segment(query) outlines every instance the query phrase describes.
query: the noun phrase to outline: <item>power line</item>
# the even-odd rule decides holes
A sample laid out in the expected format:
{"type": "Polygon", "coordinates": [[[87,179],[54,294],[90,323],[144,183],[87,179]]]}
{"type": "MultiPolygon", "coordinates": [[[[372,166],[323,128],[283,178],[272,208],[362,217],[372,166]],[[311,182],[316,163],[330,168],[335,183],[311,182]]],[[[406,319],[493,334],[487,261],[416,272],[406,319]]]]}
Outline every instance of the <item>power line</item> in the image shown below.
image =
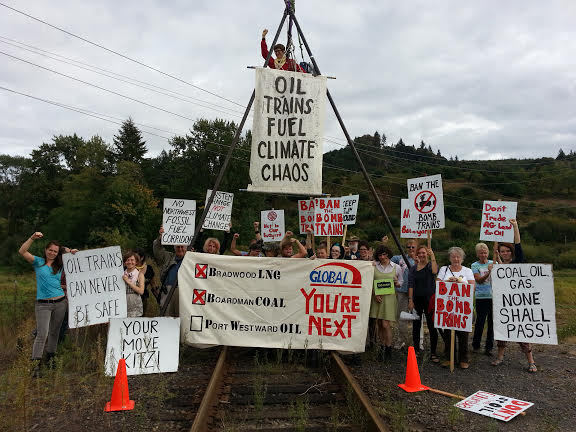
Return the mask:
{"type": "Polygon", "coordinates": [[[85,38],[41,19],[33,16],[20,10],[0,2],[0,6],[4,7],[27,17],[73,37],[109,52],[137,64],[178,81],[199,90],[236,105],[241,106],[241,104],[198,86],[180,78],[149,65],[112,49],[106,47],[98,43],[89,40],[85,38]]]}

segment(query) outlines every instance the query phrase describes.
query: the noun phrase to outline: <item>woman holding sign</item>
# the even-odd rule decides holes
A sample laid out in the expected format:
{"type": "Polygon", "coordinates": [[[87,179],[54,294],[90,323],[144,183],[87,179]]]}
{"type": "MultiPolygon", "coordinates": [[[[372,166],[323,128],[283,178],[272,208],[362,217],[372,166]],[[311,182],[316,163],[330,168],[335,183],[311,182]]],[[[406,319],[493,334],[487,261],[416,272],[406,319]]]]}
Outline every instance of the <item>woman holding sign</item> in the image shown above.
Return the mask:
{"type": "Polygon", "coordinates": [[[493,261],[488,259],[489,249],[485,243],[478,243],[475,248],[478,260],[471,265],[472,270],[476,281],[475,300],[476,312],[476,321],[474,331],[472,346],[475,352],[480,350],[482,336],[485,322],[487,321],[487,333],[485,345],[485,354],[490,357],[493,346],[494,336],[492,309],[492,298],[491,275],[493,267],[493,261]]]}
{"type": "MultiPolygon", "coordinates": [[[[438,273],[437,281],[442,281],[462,283],[467,283],[474,286],[475,284],[475,279],[471,269],[461,265],[466,255],[461,247],[452,247],[448,250],[450,265],[441,267],[438,273]]],[[[468,348],[468,332],[462,331],[455,331],[456,337],[458,341],[458,361],[461,369],[469,369],[468,348]]],[[[444,337],[445,344],[448,338],[444,337]]],[[[443,365],[449,365],[445,361],[443,365]]],[[[444,334],[446,337],[446,330],[444,334]]]]}
{"type": "MultiPolygon", "coordinates": [[[[438,267],[433,250],[424,246],[419,246],[416,252],[417,263],[411,267],[408,273],[408,310],[414,310],[420,315],[425,315],[430,338],[431,361],[435,363],[439,363],[439,359],[436,353],[436,349],[438,340],[438,334],[434,324],[434,310],[430,306],[430,302],[435,293],[435,282],[438,271],[438,267]]],[[[413,322],[412,334],[414,347],[417,351],[420,346],[420,330],[421,322],[419,318],[413,322]]]]}
{"type": "MultiPolygon", "coordinates": [[[[499,243],[497,249],[495,260],[498,263],[507,264],[524,263],[524,257],[521,245],[520,235],[518,225],[516,219],[510,219],[509,222],[513,225],[514,233],[514,245],[507,243],[499,243]]],[[[537,367],[534,360],[530,343],[518,342],[520,349],[525,355],[529,365],[528,368],[528,372],[533,373],[537,372],[537,367]]],[[[502,364],[504,359],[504,354],[507,343],[506,341],[497,341],[498,353],[497,357],[492,363],[493,366],[497,366],[502,364]]]]}
{"type": "Polygon", "coordinates": [[[143,304],[141,296],[144,292],[145,284],[145,278],[144,273],[139,271],[136,267],[138,263],[138,258],[136,253],[131,251],[124,254],[123,259],[125,270],[123,275],[123,279],[126,285],[127,309],[127,317],[139,317],[143,316],[143,304]]]}
{"type": "Polygon", "coordinates": [[[44,257],[34,256],[28,251],[34,241],[43,237],[42,232],[36,232],[23,243],[19,250],[19,254],[27,261],[33,265],[36,275],[37,290],[35,307],[36,325],[37,331],[32,350],[32,361],[36,363],[34,367],[33,377],[39,376],[40,368],[45,351],[46,355],[46,363],[50,362],[55,355],[60,330],[67,308],[66,296],[61,286],[61,278],[63,269],[62,252],[69,252],[76,253],[76,249],[71,250],[60,246],[56,241],[49,242],[44,250],[44,257]]]}
{"type": "Polygon", "coordinates": [[[380,245],[374,253],[374,277],[372,299],[370,310],[369,318],[376,318],[376,325],[381,343],[383,347],[382,354],[382,360],[387,360],[391,358],[392,352],[392,330],[390,324],[391,321],[396,321],[396,301],[395,288],[401,286],[403,281],[403,273],[400,266],[390,261],[390,258],[394,255],[388,246],[380,245]]]}

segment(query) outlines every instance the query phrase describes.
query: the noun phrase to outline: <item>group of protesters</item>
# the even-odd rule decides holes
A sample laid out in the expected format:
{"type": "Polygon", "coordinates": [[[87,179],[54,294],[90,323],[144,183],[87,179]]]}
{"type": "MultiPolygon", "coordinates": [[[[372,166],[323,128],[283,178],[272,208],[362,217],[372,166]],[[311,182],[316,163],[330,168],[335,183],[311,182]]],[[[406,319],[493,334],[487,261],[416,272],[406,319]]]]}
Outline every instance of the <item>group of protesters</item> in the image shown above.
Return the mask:
{"type": "MultiPolygon", "coordinates": [[[[312,230],[307,230],[306,241],[301,242],[288,230],[280,242],[263,243],[258,222],[253,222],[254,238],[250,240],[248,251],[240,251],[236,245],[240,234],[226,231],[222,242],[214,237],[206,237],[202,229],[191,249],[203,253],[224,254],[228,249],[232,255],[250,257],[269,257],[372,261],[374,268],[374,285],[381,281],[392,280],[394,284],[376,294],[372,289],[367,343],[377,345],[379,358],[386,362],[391,358],[393,350],[393,334],[392,323],[396,322],[398,337],[396,349],[401,349],[412,343],[417,353],[421,352],[421,318],[426,320],[430,342],[430,361],[448,366],[450,354],[450,331],[434,328],[434,298],[437,281],[459,282],[475,285],[476,319],[472,347],[475,352],[479,352],[485,325],[487,329],[484,353],[491,357],[494,341],[490,276],[494,265],[524,262],[517,221],[511,219],[514,230],[514,244],[502,243],[494,245],[493,260],[489,260],[489,247],[483,243],[476,244],[477,261],[469,268],[462,265],[466,255],[460,247],[451,247],[448,251],[450,264],[438,266],[433,250],[411,238],[405,244],[406,255],[394,255],[388,244],[388,238],[384,236],[374,250],[367,241],[351,236],[345,246],[339,243],[330,245],[323,241],[316,245],[312,230]],[[444,362],[440,359],[437,350],[438,334],[444,342],[444,362]],[[412,312],[413,320],[399,319],[401,312],[412,312]],[[412,341],[408,340],[408,325],[412,322],[412,341]]],[[[32,352],[35,373],[42,364],[50,364],[54,356],[62,326],[67,326],[67,309],[65,276],[63,271],[62,254],[78,252],[51,240],[45,248],[43,257],[34,256],[28,251],[33,241],[44,236],[36,231],[21,247],[19,252],[35,269],[37,281],[36,318],[36,334],[32,352]]],[[[179,316],[178,272],[189,245],[176,245],[171,252],[160,243],[164,229],[160,227],[158,236],[153,242],[153,254],[159,270],[159,283],[154,283],[154,268],[146,262],[146,253],[142,250],[127,251],[123,257],[128,317],[143,317],[150,292],[168,316],[179,316]]],[[[463,369],[469,369],[468,332],[456,331],[457,347],[457,364],[463,369]]],[[[520,342],[520,348],[526,355],[529,372],[537,372],[530,344],[520,342]]],[[[498,366],[503,363],[506,341],[497,341],[498,352],[491,365],[498,366]]]]}

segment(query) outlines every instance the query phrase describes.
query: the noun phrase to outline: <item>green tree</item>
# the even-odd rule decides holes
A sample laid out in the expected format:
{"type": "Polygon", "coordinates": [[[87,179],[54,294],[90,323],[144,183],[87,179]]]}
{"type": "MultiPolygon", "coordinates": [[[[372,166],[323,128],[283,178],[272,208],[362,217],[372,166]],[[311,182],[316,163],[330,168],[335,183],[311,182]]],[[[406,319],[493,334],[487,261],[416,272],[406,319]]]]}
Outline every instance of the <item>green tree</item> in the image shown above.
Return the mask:
{"type": "Polygon", "coordinates": [[[143,158],[147,151],[145,144],[145,141],[143,141],[141,132],[130,117],[128,120],[124,121],[117,135],[115,135],[113,140],[114,146],[114,153],[117,161],[125,161],[137,163],[141,163],[143,158]]]}

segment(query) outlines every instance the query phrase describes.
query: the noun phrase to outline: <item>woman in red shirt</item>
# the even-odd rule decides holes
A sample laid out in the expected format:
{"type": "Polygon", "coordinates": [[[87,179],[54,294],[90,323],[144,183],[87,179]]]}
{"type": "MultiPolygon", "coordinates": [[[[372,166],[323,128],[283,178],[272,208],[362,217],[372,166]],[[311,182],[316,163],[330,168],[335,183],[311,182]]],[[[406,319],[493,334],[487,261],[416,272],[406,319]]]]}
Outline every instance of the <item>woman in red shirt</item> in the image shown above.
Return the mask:
{"type": "MultiPolygon", "coordinates": [[[[305,73],[299,65],[292,59],[286,58],[285,52],[286,50],[284,45],[280,44],[276,44],[273,49],[276,56],[276,60],[271,56],[268,61],[268,67],[272,69],[280,69],[288,71],[292,71],[305,73]]],[[[264,29],[262,33],[261,48],[261,52],[264,59],[268,58],[268,53],[269,53],[265,38],[268,31],[267,29],[264,29]]]]}

